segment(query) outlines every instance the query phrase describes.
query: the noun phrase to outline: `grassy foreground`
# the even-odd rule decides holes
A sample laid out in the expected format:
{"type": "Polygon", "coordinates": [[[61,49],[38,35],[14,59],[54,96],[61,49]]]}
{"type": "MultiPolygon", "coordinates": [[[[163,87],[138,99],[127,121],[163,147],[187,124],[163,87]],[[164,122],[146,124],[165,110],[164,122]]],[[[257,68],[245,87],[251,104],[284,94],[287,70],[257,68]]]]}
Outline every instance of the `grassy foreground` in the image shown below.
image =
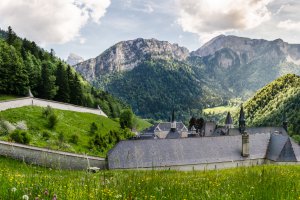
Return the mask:
{"type": "Polygon", "coordinates": [[[54,195],[59,199],[67,200],[104,199],[170,199],[174,200],[193,199],[287,199],[300,199],[300,166],[264,166],[213,171],[194,171],[190,172],[170,171],[104,171],[94,174],[82,171],[64,171],[54,170],[27,165],[11,159],[0,157],[0,199],[22,199],[22,195],[28,195],[30,199],[53,199],[54,195]]]}

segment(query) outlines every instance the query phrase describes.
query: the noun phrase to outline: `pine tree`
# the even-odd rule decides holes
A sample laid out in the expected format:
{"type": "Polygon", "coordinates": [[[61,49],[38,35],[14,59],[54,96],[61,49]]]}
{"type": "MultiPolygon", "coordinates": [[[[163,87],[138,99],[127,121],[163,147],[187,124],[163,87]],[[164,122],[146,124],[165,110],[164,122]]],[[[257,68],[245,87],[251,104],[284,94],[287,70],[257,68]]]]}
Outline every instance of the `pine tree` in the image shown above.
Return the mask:
{"type": "Polygon", "coordinates": [[[56,95],[57,89],[57,88],[55,85],[55,79],[56,79],[54,75],[53,76],[50,69],[51,67],[51,63],[49,62],[44,62],[42,63],[41,80],[40,89],[39,93],[42,98],[47,99],[54,99],[52,98],[56,95]]]}
{"type": "Polygon", "coordinates": [[[131,109],[127,109],[123,111],[120,115],[120,117],[119,122],[122,129],[128,128],[131,129],[133,128],[133,113],[131,109]]]}
{"type": "Polygon", "coordinates": [[[34,96],[39,96],[38,89],[41,82],[41,65],[40,61],[35,58],[31,53],[27,51],[25,54],[25,58],[23,58],[26,71],[28,75],[29,79],[29,86],[34,96]]]}
{"type": "Polygon", "coordinates": [[[24,68],[24,65],[22,61],[18,55],[14,47],[0,41],[0,93],[9,94],[23,95],[27,92],[28,82],[28,77],[26,72],[24,68]]]}
{"type": "Polygon", "coordinates": [[[17,37],[13,30],[12,29],[10,25],[8,28],[7,42],[9,45],[13,45],[13,44],[17,37]]]}
{"type": "Polygon", "coordinates": [[[56,93],[55,100],[65,102],[69,102],[70,100],[70,91],[68,79],[67,73],[65,69],[64,68],[63,64],[60,61],[59,63],[56,70],[56,86],[58,86],[57,95],[56,93]]]}
{"type": "Polygon", "coordinates": [[[71,83],[70,88],[70,103],[72,103],[78,105],[82,105],[83,103],[83,92],[81,84],[77,74],[76,73],[74,79],[71,83]]]}

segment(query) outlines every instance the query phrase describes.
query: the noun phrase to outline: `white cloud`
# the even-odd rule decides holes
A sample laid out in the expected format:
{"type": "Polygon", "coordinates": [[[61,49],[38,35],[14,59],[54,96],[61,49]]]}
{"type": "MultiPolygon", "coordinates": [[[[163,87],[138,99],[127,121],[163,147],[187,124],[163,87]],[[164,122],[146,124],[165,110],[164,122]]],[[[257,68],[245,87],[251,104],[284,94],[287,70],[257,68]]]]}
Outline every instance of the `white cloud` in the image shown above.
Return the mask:
{"type": "Polygon", "coordinates": [[[201,40],[207,40],[219,34],[223,34],[229,32],[241,30],[245,30],[254,28],[258,26],[271,18],[271,12],[268,10],[267,5],[274,0],[270,0],[201,0],[178,0],[180,12],[179,13],[178,23],[180,24],[184,31],[189,32],[195,33],[199,35],[201,40]]]}
{"type": "Polygon", "coordinates": [[[84,44],[86,42],[86,38],[81,37],[80,36],[79,41],[80,44],[84,44]]]}
{"type": "Polygon", "coordinates": [[[145,5],[145,9],[144,9],[146,13],[151,13],[155,10],[153,8],[150,4],[146,4],[148,5],[145,5]]]}
{"type": "Polygon", "coordinates": [[[49,1],[41,0],[20,0],[16,1],[6,0],[1,0],[0,5],[0,25],[3,29],[11,25],[15,32],[21,36],[35,41],[41,44],[47,44],[64,43],[80,38],[80,31],[90,20],[94,22],[99,23],[101,17],[103,17],[107,9],[110,4],[110,0],[53,0],[49,1]]]}
{"type": "Polygon", "coordinates": [[[143,0],[122,0],[122,4],[125,10],[126,9],[127,11],[131,10],[132,11],[141,12],[149,14],[153,13],[155,9],[153,8],[158,4],[156,4],[150,0],[147,1],[143,0]]]}
{"type": "Polygon", "coordinates": [[[295,31],[300,32],[300,23],[299,21],[295,22],[297,21],[288,20],[290,19],[284,21],[280,21],[277,26],[279,28],[286,29],[284,30],[291,31],[295,31]]]}

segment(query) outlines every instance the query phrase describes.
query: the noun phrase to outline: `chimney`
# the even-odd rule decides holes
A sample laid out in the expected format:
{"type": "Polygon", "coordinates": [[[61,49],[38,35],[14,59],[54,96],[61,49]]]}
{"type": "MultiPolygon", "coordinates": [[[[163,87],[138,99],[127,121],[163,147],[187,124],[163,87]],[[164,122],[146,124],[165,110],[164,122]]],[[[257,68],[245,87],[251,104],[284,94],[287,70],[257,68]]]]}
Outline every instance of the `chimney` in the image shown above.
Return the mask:
{"type": "Polygon", "coordinates": [[[246,132],[245,131],[242,135],[242,156],[244,157],[248,157],[250,153],[249,152],[249,134],[246,132]]]}

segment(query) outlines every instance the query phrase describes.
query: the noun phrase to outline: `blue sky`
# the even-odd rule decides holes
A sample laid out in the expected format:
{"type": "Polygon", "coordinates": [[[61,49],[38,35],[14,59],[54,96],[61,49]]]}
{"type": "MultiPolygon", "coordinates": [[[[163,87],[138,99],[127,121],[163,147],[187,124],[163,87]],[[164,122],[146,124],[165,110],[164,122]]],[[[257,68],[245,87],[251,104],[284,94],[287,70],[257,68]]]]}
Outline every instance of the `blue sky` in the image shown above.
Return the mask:
{"type": "Polygon", "coordinates": [[[0,28],[5,29],[10,25],[21,36],[35,41],[46,49],[53,48],[58,56],[64,59],[72,52],[86,59],[96,56],[114,44],[120,41],[138,38],[155,38],[161,40],[166,40],[187,47],[190,51],[195,50],[212,38],[220,34],[241,36],[253,38],[261,38],[272,40],[279,38],[291,43],[300,43],[300,17],[298,13],[300,9],[300,1],[296,0],[47,0],[0,0],[0,28]]]}

